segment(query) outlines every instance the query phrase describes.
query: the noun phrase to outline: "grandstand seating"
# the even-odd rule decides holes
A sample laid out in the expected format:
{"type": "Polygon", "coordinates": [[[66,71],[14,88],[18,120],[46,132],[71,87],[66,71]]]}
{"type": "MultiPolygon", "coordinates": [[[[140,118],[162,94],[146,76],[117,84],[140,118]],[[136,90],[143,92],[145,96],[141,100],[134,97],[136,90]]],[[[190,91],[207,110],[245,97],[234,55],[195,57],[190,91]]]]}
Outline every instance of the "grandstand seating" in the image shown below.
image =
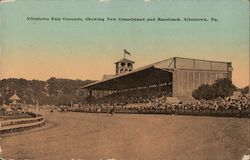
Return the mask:
{"type": "Polygon", "coordinates": [[[96,101],[95,104],[80,106],[71,111],[96,112],[101,109],[101,112],[107,112],[110,110],[114,110],[118,113],[154,113],[171,114],[194,115],[219,116],[229,116],[250,117],[249,96],[244,95],[240,95],[236,97],[219,98],[211,100],[205,100],[181,101],[178,99],[169,97],[165,92],[158,92],[156,88],[147,93],[143,90],[122,92],[112,94],[108,96],[102,98],[96,101]]]}

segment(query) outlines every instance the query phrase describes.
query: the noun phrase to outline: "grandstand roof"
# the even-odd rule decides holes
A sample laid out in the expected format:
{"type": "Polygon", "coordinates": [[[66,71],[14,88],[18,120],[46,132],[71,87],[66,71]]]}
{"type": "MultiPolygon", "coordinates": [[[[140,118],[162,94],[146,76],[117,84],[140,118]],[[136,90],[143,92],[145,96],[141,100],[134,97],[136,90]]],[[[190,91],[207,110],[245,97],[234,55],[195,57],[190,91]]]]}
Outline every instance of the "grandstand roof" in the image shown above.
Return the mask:
{"type": "Polygon", "coordinates": [[[122,74],[109,78],[89,84],[83,87],[82,89],[99,90],[119,90],[138,87],[143,87],[143,86],[156,84],[168,81],[170,82],[171,80],[171,70],[170,68],[158,66],[164,62],[167,67],[168,66],[172,60],[172,59],[173,58],[169,59],[152,64],[133,70],[133,71],[122,74]]]}
{"type": "Polygon", "coordinates": [[[174,57],[167,59],[136,69],[130,72],[129,72],[95,82],[87,85],[82,88],[83,89],[98,90],[120,90],[139,87],[143,87],[149,85],[154,85],[160,83],[171,82],[172,80],[172,76],[171,71],[172,73],[174,69],[182,69],[205,70],[216,70],[227,71],[228,69],[228,62],[211,61],[186,58],[177,57],[174,57]]]}

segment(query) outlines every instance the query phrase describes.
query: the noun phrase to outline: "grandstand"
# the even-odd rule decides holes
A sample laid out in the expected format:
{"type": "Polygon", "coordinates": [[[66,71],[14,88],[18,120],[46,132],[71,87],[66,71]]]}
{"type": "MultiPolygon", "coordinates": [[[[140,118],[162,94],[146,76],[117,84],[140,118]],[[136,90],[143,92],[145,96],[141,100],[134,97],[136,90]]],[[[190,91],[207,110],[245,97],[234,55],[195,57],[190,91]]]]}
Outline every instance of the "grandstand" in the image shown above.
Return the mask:
{"type": "Polygon", "coordinates": [[[116,75],[108,76],[99,81],[86,85],[81,89],[87,90],[98,98],[103,99],[102,97],[109,97],[106,95],[121,95],[120,97],[128,94],[134,96],[134,99],[139,98],[134,94],[139,92],[142,100],[144,96],[148,97],[157,96],[167,95],[166,96],[182,98],[187,97],[191,97],[193,91],[203,84],[213,84],[217,79],[226,78],[231,79],[232,75],[232,67],[231,62],[212,61],[206,60],[194,59],[178,57],[173,57],[168,59],[164,60],[133,70],[133,66],[134,62],[124,58],[120,61],[116,62],[116,75]],[[117,72],[121,67],[122,63],[122,69],[127,71],[125,72],[117,72]],[[126,66],[128,66],[130,70],[126,70],[126,66]],[[125,64],[129,62],[132,63],[125,64]]]}

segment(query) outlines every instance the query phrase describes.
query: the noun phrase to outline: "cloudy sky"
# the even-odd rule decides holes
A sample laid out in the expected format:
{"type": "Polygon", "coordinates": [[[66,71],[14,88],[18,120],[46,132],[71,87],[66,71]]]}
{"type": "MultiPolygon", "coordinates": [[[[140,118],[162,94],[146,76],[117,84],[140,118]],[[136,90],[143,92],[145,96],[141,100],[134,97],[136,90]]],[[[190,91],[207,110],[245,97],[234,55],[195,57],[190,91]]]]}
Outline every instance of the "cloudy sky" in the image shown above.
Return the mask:
{"type": "Polygon", "coordinates": [[[233,80],[236,85],[241,87],[247,85],[249,80],[249,2],[245,0],[192,0],[188,1],[184,0],[70,0],[11,0],[0,5],[1,27],[1,50],[0,77],[1,79],[10,77],[45,80],[53,76],[56,77],[78,79],[101,79],[103,74],[114,74],[115,71],[113,63],[123,57],[123,49],[127,49],[132,54],[129,58],[135,61],[135,68],[175,56],[232,62],[233,68],[233,80]],[[32,17],[49,18],[53,17],[84,18],[88,17],[93,18],[180,18],[182,19],[186,17],[195,18],[207,18],[209,22],[189,22],[185,21],[177,22],[152,22],[90,21],[28,21],[26,17],[32,17]],[[211,22],[209,18],[216,18],[219,22],[211,22]]]}

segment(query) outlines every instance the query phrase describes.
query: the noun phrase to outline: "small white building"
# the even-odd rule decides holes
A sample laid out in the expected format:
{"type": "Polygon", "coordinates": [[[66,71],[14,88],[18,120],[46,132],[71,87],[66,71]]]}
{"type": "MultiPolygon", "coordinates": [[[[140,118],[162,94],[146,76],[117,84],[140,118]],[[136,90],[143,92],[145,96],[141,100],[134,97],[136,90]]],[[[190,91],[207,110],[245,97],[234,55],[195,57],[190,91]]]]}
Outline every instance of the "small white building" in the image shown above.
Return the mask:
{"type": "Polygon", "coordinates": [[[9,98],[10,104],[14,105],[19,104],[21,100],[17,95],[15,92],[14,95],[13,95],[9,98]]]}

